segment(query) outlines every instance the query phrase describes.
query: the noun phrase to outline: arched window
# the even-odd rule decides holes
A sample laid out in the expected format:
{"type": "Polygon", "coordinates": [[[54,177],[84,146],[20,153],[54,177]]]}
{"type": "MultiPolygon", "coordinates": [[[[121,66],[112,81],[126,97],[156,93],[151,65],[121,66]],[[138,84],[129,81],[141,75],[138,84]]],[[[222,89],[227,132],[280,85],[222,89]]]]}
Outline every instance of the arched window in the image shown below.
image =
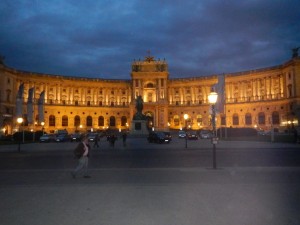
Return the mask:
{"type": "Polygon", "coordinates": [[[147,86],[147,88],[153,88],[154,87],[153,83],[148,83],[147,86]]]}
{"type": "Polygon", "coordinates": [[[110,122],[109,126],[114,127],[115,125],[115,117],[113,116],[110,117],[110,122]]]}
{"type": "Polygon", "coordinates": [[[62,118],[62,126],[68,126],[68,116],[64,115],[62,118]]]}
{"type": "Polygon", "coordinates": [[[110,106],[114,106],[115,104],[115,99],[114,98],[110,98],[110,106]]]}
{"type": "Polygon", "coordinates": [[[199,126],[202,126],[203,124],[202,115],[197,115],[197,122],[199,126]]]}
{"type": "Polygon", "coordinates": [[[121,119],[121,126],[126,126],[127,120],[126,116],[122,116],[121,119]]]}
{"type": "Polygon", "coordinates": [[[99,116],[98,119],[98,126],[104,126],[104,117],[103,116],[99,116]]]}
{"type": "Polygon", "coordinates": [[[87,116],[86,121],[86,126],[92,126],[92,117],[91,116],[87,116]]]}
{"type": "Polygon", "coordinates": [[[252,123],[252,117],[250,113],[247,113],[245,116],[245,124],[247,125],[251,125],[252,123]]]}
{"type": "Polygon", "coordinates": [[[49,118],[49,126],[55,126],[55,116],[54,115],[50,115],[49,118]]]}
{"type": "Polygon", "coordinates": [[[258,124],[261,125],[265,125],[265,114],[262,112],[261,111],[258,115],[258,124]]]}
{"type": "Polygon", "coordinates": [[[276,125],[280,124],[280,122],[279,113],[276,111],[272,113],[272,123],[276,125]]]}
{"type": "Polygon", "coordinates": [[[180,124],[180,120],[178,115],[175,115],[174,118],[174,124],[175,126],[179,126],[180,124]]]}
{"type": "Polygon", "coordinates": [[[74,124],[76,128],[80,126],[80,118],[77,114],[77,116],[75,116],[74,120],[74,124]]]}
{"type": "Polygon", "coordinates": [[[122,106],[126,106],[126,98],[122,98],[121,100],[122,104],[122,106]]]}
{"type": "Polygon", "coordinates": [[[239,125],[239,118],[238,114],[233,114],[232,119],[233,126],[234,125],[239,125]]]}

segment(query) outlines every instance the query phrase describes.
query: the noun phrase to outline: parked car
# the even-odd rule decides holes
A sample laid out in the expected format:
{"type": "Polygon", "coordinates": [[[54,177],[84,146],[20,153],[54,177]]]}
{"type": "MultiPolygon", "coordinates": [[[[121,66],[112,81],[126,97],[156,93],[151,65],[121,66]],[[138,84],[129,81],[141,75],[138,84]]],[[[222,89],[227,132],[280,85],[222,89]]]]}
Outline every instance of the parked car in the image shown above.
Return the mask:
{"type": "Polygon", "coordinates": [[[170,143],[171,140],[162,132],[153,132],[149,133],[148,139],[147,137],[149,143],[161,143],[159,144],[166,143],[170,143]]]}
{"type": "Polygon", "coordinates": [[[196,131],[191,131],[187,133],[187,139],[192,140],[198,140],[198,135],[196,131]]]}
{"type": "Polygon", "coordinates": [[[178,137],[181,138],[185,138],[186,136],[186,132],[182,130],[181,129],[178,133],[178,137]]]}
{"type": "Polygon", "coordinates": [[[42,135],[39,139],[40,142],[54,142],[55,140],[55,135],[53,134],[46,134],[42,135]]]}
{"type": "Polygon", "coordinates": [[[70,136],[67,134],[61,134],[57,135],[57,136],[55,140],[57,142],[63,142],[70,141],[70,136]]]}
{"type": "Polygon", "coordinates": [[[94,142],[97,137],[98,139],[98,134],[96,133],[89,133],[88,136],[88,141],[93,142],[94,142]]]}
{"type": "Polygon", "coordinates": [[[200,138],[203,139],[208,139],[212,138],[212,134],[210,130],[201,130],[200,133],[200,138]]]}
{"type": "Polygon", "coordinates": [[[75,133],[71,134],[71,142],[76,141],[74,142],[78,142],[81,141],[82,135],[83,134],[78,133],[75,133]]]}
{"type": "Polygon", "coordinates": [[[166,139],[167,138],[171,141],[172,140],[172,136],[170,132],[162,132],[166,135],[166,139]]]}

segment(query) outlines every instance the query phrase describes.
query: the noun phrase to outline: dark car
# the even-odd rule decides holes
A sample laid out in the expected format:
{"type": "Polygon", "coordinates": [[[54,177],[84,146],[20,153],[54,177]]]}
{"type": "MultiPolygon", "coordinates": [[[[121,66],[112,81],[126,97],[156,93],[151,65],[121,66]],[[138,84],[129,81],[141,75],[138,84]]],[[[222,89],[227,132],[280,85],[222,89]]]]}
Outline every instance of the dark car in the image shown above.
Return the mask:
{"type": "Polygon", "coordinates": [[[147,139],[148,139],[149,143],[170,143],[171,140],[164,134],[166,133],[160,132],[152,132],[150,133],[149,134],[149,135],[147,139]]]}
{"type": "Polygon", "coordinates": [[[96,141],[94,140],[98,138],[98,134],[96,133],[89,133],[88,136],[88,141],[92,142],[96,141]]]}
{"type": "Polygon", "coordinates": [[[190,140],[198,140],[198,135],[196,131],[191,131],[187,133],[187,138],[190,140]]]}
{"type": "Polygon", "coordinates": [[[55,140],[55,135],[53,134],[45,134],[41,136],[39,140],[41,142],[54,142],[55,140]]]}
{"type": "Polygon", "coordinates": [[[70,136],[67,134],[59,134],[58,136],[57,134],[55,141],[58,142],[65,142],[70,140],[70,136]]]}
{"type": "Polygon", "coordinates": [[[167,138],[171,141],[172,140],[172,136],[170,132],[162,132],[165,134],[166,138],[167,138]]]}
{"type": "Polygon", "coordinates": [[[75,134],[71,134],[71,142],[73,142],[73,141],[77,142],[81,141],[82,135],[83,134],[77,133],[73,133],[75,134]]]}

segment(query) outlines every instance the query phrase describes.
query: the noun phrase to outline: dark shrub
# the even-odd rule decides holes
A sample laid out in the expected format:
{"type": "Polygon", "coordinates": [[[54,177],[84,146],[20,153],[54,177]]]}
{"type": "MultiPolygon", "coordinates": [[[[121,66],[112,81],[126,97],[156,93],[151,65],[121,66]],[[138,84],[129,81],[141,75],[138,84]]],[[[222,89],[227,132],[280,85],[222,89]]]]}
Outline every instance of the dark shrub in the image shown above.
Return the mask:
{"type": "MultiPolygon", "coordinates": [[[[43,132],[41,131],[32,132],[30,131],[24,131],[24,141],[31,141],[32,143],[33,139],[33,134],[34,136],[34,141],[38,141],[41,136],[42,136],[43,132]]],[[[19,132],[15,132],[13,135],[13,139],[18,142],[18,141],[22,141],[23,139],[23,132],[21,131],[19,132]]]]}

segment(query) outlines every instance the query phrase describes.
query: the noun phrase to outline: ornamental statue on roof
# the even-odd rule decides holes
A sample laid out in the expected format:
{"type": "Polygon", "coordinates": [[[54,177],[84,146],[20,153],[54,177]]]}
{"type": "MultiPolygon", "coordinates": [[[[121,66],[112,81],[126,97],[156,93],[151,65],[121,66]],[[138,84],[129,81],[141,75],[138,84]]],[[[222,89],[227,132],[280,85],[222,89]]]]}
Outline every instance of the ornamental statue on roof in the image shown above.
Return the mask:
{"type": "Polygon", "coordinates": [[[167,72],[168,70],[168,66],[164,58],[164,60],[157,59],[156,61],[155,57],[150,55],[150,51],[148,51],[148,56],[145,56],[145,58],[143,61],[139,59],[138,62],[136,59],[132,64],[132,72],[167,72]]]}

